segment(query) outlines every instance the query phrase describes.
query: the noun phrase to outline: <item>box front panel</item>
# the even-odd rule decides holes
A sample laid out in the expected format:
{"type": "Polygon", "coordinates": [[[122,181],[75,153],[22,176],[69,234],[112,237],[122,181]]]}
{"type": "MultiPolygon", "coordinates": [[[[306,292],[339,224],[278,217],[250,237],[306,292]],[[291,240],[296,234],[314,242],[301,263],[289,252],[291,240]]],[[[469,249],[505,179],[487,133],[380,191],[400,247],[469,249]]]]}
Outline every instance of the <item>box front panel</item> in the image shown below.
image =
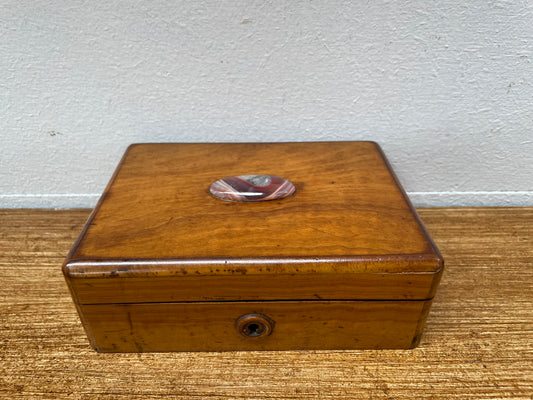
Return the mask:
{"type": "Polygon", "coordinates": [[[423,300],[433,298],[440,277],[440,273],[392,274],[292,274],[285,274],[206,276],[150,276],[130,277],[125,273],[114,278],[105,279],[77,277],[69,281],[81,304],[172,302],[185,301],[224,301],[301,300],[423,300]]]}
{"type": "Polygon", "coordinates": [[[162,303],[82,305],[81,309],[94,347],[102,352],[201,351],[260,350],[335,349],[406,349],[415,346],[420,336],[431,301],[274,301],[269,302],[162,303]]]}

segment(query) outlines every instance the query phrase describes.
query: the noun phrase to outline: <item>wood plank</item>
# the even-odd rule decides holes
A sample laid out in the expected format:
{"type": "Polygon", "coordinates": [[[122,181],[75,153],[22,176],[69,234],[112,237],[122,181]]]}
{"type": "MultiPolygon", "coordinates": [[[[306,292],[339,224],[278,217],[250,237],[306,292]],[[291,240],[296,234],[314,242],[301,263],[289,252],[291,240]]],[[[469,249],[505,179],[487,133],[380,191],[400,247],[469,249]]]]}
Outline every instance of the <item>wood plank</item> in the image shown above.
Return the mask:
{"type": "MultiPolygon", "coordinates": [[[[183,270],[189,274],[218,275],[243,271],[262,275],[270,273],[330,273],[362,271],[377,272],[435,271],[440,269],[440,258],[423,229],[377,144],[370,142],[310,142],[306,143],[169,143],[139,144],[130,146],[97,206],[97,210],[72,254],[68,270],[81,272],[95,269],[100,261],[115,261],[108,268],[108,274],[122,261],[148,260],[153,263],[143,265],[152,275],[172,273],[183,270]],[[216,199],[209,194],[209,186],[221,177],[245,174],[251,171],[274,174],[291,180],[296,186],[296,194],[284,200],[253,203],[226,202],[216,199]]],[[[124,264],[126,274],[134,274],[136,269],[124,264]]]]}
{"type": "Polygon", "coordinates": [[[446,259],[446,268],[431,309],[420,345],[415,350],[326,351],[100,354],[91,349],[61,274],[61,264],[89,214],[89,210],[0,210],[0,398],[13,399],[102,398],[125,399],[191,398],[244,399],[494,399],[533,399],[533,223],[533,208],[474,208],[440,209],[419,209],[420,216],[446,259]]]}
{"type": "Polygon", "coordinates": [[[441,273],[419,273],[417,274],[337,274],[310,274],[298,275],[280,274],[233,276],[142,277],[138,278],[118,277],[111,279],[72,279],[71,283],[80,304],[195,301],[260,300],[315,300],[319,299],[346,300],[353,299],[396,300],[431,299],[435,293],[441,273]]]}
{"type": "Polygon", "coordinates": [[[167,303],[86,305],[80,307],[97,350],[104,352],[196,351],[261,350],[350,349],[405,349],[414,347],[418,343],[420,331],[424,324],[431,301],[281,301],[264,302],[233,302],[167,303]],[[268,317],[271,334],[260,337],[244,337],[236,327],[236,320],[250,314],[268,317]]]}

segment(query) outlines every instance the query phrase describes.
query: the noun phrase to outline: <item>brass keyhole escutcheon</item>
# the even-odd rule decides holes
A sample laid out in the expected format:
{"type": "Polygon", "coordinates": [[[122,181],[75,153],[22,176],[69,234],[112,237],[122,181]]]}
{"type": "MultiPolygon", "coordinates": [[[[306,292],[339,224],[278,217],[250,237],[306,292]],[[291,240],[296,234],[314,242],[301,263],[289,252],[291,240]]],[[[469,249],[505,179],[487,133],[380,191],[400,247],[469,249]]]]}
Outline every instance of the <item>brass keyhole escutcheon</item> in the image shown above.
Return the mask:
{"type": "Polygon", "coordinates": [[[265,316],[260,314],[246,314],[237,319],[236,324],[236,328],[239,333],[243,336],[249,338],[258,338],[265,337],[271,334],[273,329],[274,323],[272,320],[265,316]]]}

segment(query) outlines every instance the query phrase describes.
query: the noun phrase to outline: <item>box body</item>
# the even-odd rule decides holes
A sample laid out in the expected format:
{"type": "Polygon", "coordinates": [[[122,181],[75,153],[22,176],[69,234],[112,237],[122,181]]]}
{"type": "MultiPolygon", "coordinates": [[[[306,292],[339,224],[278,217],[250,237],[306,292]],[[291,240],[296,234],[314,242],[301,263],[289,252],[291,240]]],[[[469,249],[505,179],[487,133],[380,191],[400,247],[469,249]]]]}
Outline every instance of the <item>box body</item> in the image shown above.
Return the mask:
{"type": "Polygon", "coordinates": [[[63,270],[87,334],[96,350],[117,352],[164,351],[405,348],[417,345],[443,269],[443,260],[393,173],[378,145],[372,142],[321,142],[317,143],[197,144],[142,144],[130,146],[104,193],[64,263],[63,270]],[[284,199],[253,203],[225,202],[210,195],[209,186],[220,178],[251,174],[275,175],[290,180],[297,189],[293,196],[284,199]]]}

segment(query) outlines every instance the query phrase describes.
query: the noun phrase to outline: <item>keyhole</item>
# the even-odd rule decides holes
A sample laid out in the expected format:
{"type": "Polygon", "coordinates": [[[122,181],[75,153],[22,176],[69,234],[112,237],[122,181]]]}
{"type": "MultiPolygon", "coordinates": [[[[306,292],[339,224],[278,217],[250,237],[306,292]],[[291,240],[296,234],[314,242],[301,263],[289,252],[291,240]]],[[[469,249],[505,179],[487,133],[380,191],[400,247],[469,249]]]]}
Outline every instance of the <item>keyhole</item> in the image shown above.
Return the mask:
{"type": "Polygon", "coordinates": [[[249,336],[254,337],[260,336],[264,330],[264,326],[260,326],[259,324],[255,323],[250,323],[244,328],[244,332],[249,336]]]}
{"type": "Polygon", "coordinates": [[[267,317],[263,315],[257,314],[246,314],[238,319],[236,322],[236,326],[237,330],[242,336],[250,338],[257,338],[270,335],[272,331],[273,327],[273,321],[267,317]]]}

